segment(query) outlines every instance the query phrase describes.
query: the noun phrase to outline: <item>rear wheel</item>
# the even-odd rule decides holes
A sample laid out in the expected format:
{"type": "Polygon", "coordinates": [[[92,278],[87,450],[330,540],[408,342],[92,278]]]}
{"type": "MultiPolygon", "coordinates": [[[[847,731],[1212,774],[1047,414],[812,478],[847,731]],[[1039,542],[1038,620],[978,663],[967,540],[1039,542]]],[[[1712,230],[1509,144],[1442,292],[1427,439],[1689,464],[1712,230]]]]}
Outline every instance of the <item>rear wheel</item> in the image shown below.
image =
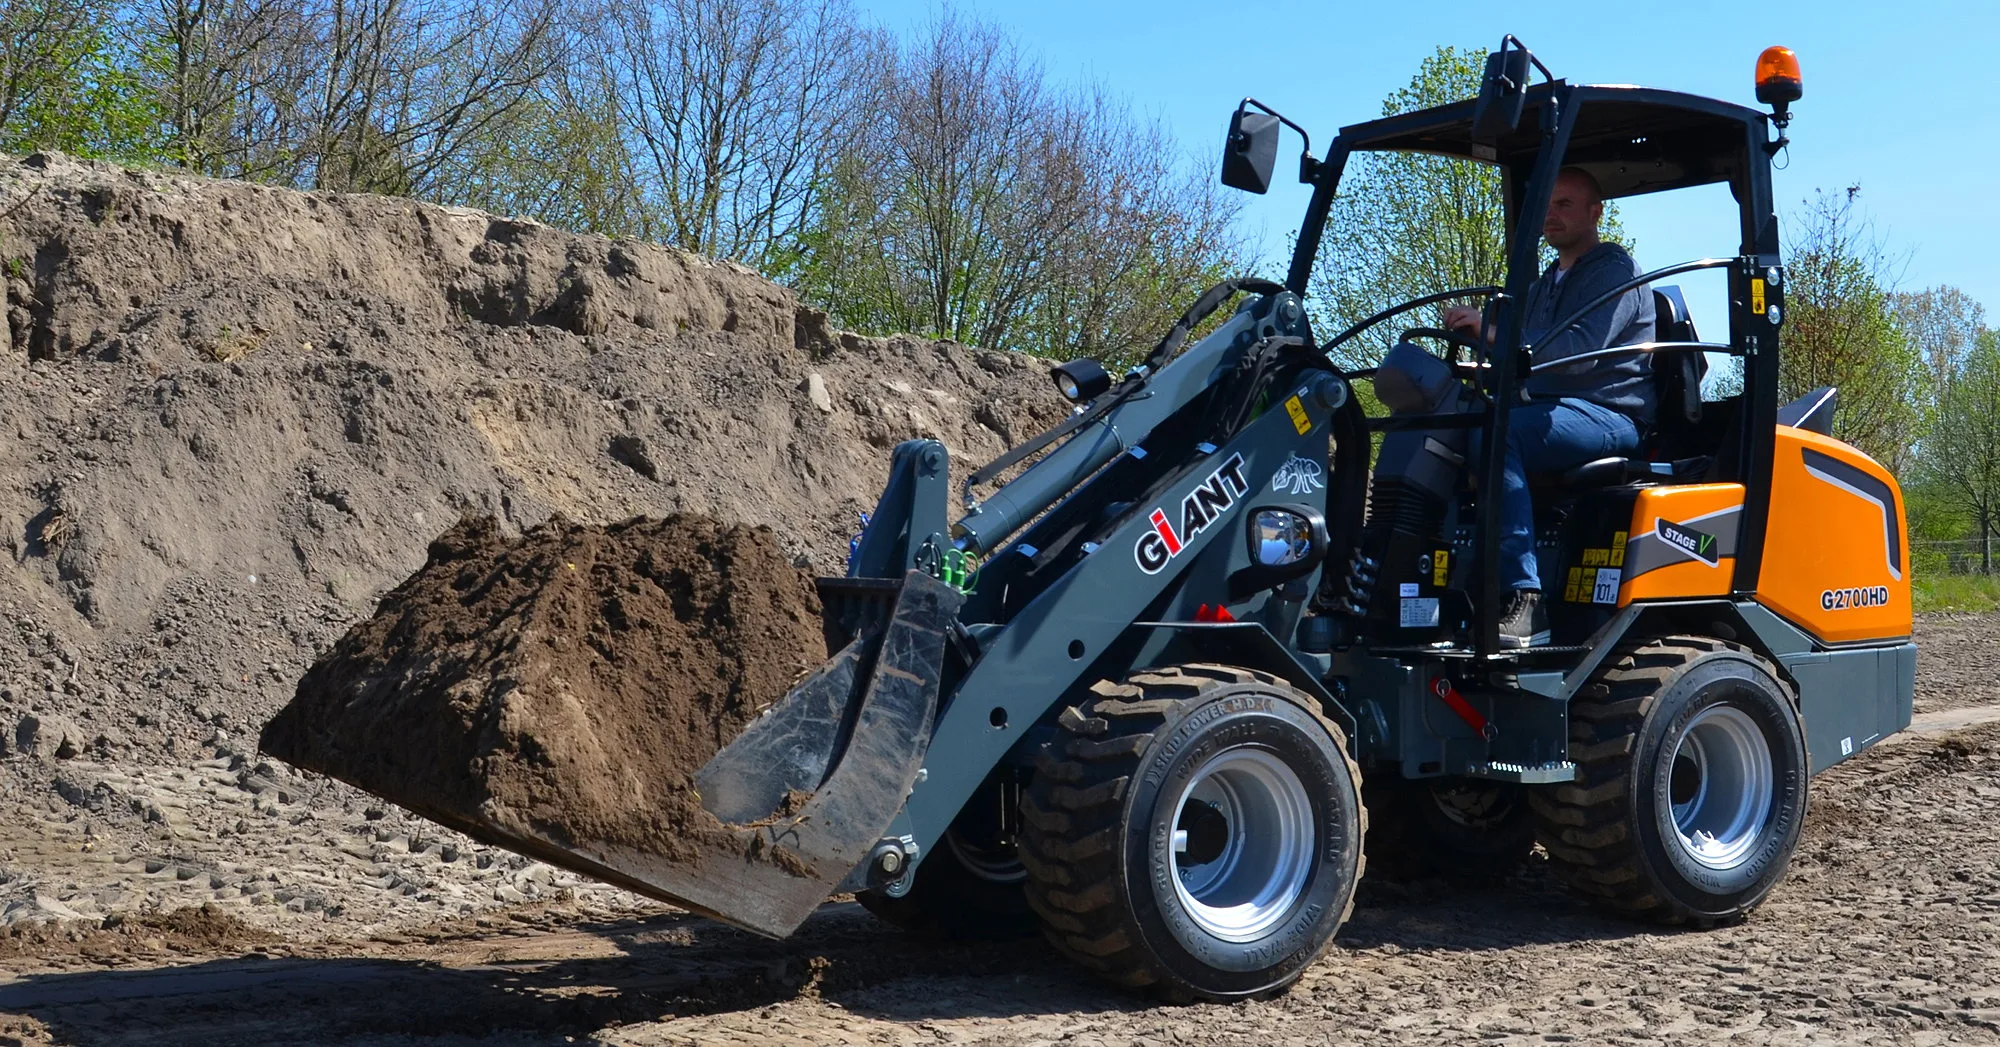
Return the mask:
{"type": "Polygon", "coordinates": [[[1785,875],[1803,823],[1807,800],[1807,764],[1802,726],[1788,690],[1769,663],[1739,646],[1701,637],[1671,637],[1623,653],[1571,705],[1571,755],[1578,765],[1578,780],[1531,793],[1538,831],[1554,870],[1568,885],[1601,907],[1654,920],[1709,926],[1739,918],[1759,904],[1785,875]]]}
{"type": "Polygon", "coordinates": [[[1498,882],[1518,869],[1534,849],[1535,828],[1526,788],[1515,783],[1442,778],[1418,780],[1380,779],[1369,782],[1363,793],[1370,815],[1367,845],[1371,878],[1410,880],[1437,878],[1482,882],[1498,882]]]}
{"type": "Polygon", "coordinates": [[[1350,911],[1361,868],[1365,814],[1358,797],[1359,777],[1339,730],[1313,710],[1312,698],[1274,677],[1231,667],[1192,664],[1097,684],[1089,700],[1062,713],[1059,736],[1043,750],[1024,804],[1021,860],[1027,871],[1027,897],[1051,941],[1071,959],[1122,985],[1150,988],[1170,998],[1235,999],[1283,991],[1325,950],[1350,911]]]}

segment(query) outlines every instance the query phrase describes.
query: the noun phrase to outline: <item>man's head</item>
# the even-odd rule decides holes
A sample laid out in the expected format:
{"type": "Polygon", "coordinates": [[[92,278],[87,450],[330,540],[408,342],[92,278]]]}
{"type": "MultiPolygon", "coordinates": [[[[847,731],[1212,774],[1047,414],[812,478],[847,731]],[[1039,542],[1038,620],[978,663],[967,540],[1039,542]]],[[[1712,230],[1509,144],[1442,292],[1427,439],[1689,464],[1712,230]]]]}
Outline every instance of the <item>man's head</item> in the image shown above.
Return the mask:
{"type": "Polygon", "coordinates": [[[1578,167],[1565,167],[1558,174],[1543,227],[1544,238],[1568,263],[1598,243],[1598,226],[1603,214],[1603,197],[1601,187],[1589,173],[1578,167]]]}

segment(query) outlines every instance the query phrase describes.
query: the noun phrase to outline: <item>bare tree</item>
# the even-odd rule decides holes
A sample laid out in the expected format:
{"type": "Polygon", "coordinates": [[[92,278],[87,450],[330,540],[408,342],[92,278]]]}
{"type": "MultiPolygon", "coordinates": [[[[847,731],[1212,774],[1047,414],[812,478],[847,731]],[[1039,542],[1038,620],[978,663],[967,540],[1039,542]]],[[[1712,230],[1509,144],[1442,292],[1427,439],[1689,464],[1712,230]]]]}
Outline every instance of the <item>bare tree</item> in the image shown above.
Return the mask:
{"type": "Polygon", "coordinates": [[[1176,163],[1178,149],[1161,126],[1136,122],[1122,107],[1096,92],[1065,104],[1063,121],[1079,180],[1074,192],[1054,194],[1071,202],[1073,213],[1061,216],[1060,227],[1045,231],[1047,254],[1039,263],[1033,298],[1018,327],[1018,338],[1042,352],[1128,363],[1151,347],[1204,286],[1240,273],[1246,251],[1234,228],[1237,200],[1223,195],[1207,155],[1176,163]]]}
{"type": "Polygon", "coordinates": [[[913,330],[988,345],[1001,345],[1051,246],[1045,233],[1075,219],[1081,180],[1073,126],[1066,127],[1045,96],[1041,72],[1023,59],[1010,41],[990,26],[964,24],[949,15],[880,66],[879,115],[846,149],[837,176],[837,197],[816,237],[820,297],[840,303],[843,319],[870,330],[913,330]]]}
{"type": "Polygon", "coordinates": [[[476,135],[468,136],[433,190],[437,197],[503,214],[528,216],[563,229],[619,236],[641,236],[658,227],[656,206],[645,192],[630,138],[622,125],[618,83],[601,57],[607,35],[600,11],[569,9],[546,41],[554,62],[523,104],[476,135]]]}
{"type": "Polygon", "coordinates": [[[614,0],[602,61],[617,89],[621,123],[632,139],[664,226],[656,235],[681,247],[765,267],[794,240],[812,212],[813,200],[841,143],[853,134],[861,118],[859,56],[869,43],[841,0],[614,0]]]}
{"type": "Polygon", "coordinates": [[[1985,327],[1984,307],[1958,287],[1939,286],[1912,293],[1898,292],[1891,296],[1893,314],[1929,374],[1930,384],[1927,399],[1934,402],[1941,398],[1951,377],[1963,362],[1985,327]]]}
{"type": "Polygon", "coordinates": [[[554,28],[555,0],[535,0],[513,5],[488,5],[455,0],[332,0],[323,14],[325,65],[310,143],[314,187],[432,196],[460,147],[527,103],[537,82],[552,69],[557,57],[544,44],[554,28]]]}
{"type": "Polygon", "coordinates": [[[1807,203],[1790,227],[1780,378],[1781,396],[1799,396],[1819,386],[1838,386],[1841,396],[1834,422],[1835,434],[1899,473],[1910,461],[1913,447],[1922,434],[1923,365],[1893,313],[1890,296],[1895,281],[1894,262],[1864,219],[1854,209],[1858,187],[1843,193],[1821,193],[1807,203]]]}
{"type": "Polygon", "coordinates": [[[834,173],[827,206],[805,240],[808,257],[799,282],[808,295],[829,305],[843,323],[865,330],[911,330],[994,347],[1021,347],[1044,353],[1089,352],[1114,360],[1157,334],[1229,260],[1231,211],[1207,183],[1185,177],[1176,150],[1157,127],[1142,125],[1099,89],[1059,90],[996,29],[946,16],[880,64],[879,115],[850,143],[834,173]]]}
{"type": "Polygon", "coordinates": [[[289,182],[296,176],[300,160],[294,139],[299,118],[296,100],[304,93],[316,64],[311,58],[317,40],[312,13],[301,0],[159,0],[156,4],[138,9],[134,29],[141,39],[154,42],[162,53],[152,78],[164,120],[165,154],[186,168],[215,176],[289,182]]]}

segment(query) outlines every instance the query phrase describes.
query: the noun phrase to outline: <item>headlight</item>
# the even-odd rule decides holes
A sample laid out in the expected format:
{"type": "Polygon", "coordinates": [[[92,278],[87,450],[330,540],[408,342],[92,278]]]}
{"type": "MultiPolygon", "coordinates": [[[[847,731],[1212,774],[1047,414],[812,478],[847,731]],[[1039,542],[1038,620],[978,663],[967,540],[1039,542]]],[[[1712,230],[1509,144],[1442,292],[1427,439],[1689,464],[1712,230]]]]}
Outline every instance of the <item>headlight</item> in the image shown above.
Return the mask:
{"type": "Polygon", "coordinates": [[[1082,403],[1094,399],[1109,390],[1111,383],[1110,376],[1097,361],[1083,358],[1060,365],[1051,370],[1051,374],[1063,396],[1073,403],[1082,403]]]}
{"type": "Polygon", "coordinates": [[[1260,509],[1252,516],[1251,529],[1253,555],[1260,566],[1279,567],[1298,563],[1312,554],[1314,533],[1311,519],[1285,509],[1260,509]]]}

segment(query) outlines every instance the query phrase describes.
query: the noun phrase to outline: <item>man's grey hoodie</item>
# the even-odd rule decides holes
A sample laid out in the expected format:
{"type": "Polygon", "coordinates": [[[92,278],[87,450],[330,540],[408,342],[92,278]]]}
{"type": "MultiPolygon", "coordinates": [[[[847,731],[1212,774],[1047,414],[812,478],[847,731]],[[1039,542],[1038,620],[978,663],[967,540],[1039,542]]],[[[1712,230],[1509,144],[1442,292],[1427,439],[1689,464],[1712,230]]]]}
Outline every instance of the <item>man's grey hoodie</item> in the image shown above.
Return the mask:
{"type": "MultiPolygon", "coordinates": [[[[1524,338],[1537,365],[1604,348],[1652,341],[1655,336],[1655,307],[1649,284],[1630,289],[1551,339],[1549,333],[1578,307],[1638,275],[1636,263],[1621,245],[1604,242],[1584,254],[1558,282],[1556,264],[1552,263],[1528,290],[1523,327],[1524,338]]],[[[1655,418],[1656,398],[1651,357],[1645,354],[1611,356],[1542,371],[1529,377],[1526,390],[1533,399],[1579,398],[1606,406],[1632,417],[1643,429],[1655,418]]]]}

